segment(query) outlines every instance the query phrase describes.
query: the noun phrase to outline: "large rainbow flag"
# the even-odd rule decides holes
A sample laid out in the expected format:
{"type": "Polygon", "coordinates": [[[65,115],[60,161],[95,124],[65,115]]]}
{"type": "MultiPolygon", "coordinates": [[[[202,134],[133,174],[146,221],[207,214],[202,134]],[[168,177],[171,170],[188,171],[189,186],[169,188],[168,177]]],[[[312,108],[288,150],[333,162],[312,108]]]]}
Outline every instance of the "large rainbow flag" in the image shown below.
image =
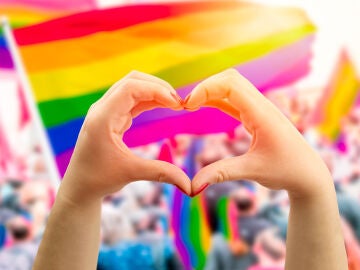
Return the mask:
{"type": "MultiPolygon", "coordinates": [[[[95,101],[115,82],[132,70],[137,70],[152,74],[166,80],[174,86],[180,95],[185,96],[198,82],[211,75],[233,66],[252,81],[259,89],[264,90],[291,82],[304,75],[309,69],[310,51],[315,28],[303,11],[297,8],[271,7],[243,2],[204,2],[131,5],[116,8],[79,13],[14,31],[34,92],[43,121],[48,133],[61,175],[65,171],[86,113],[90,105],[95,101]]],[[[184,111],[178,112],[162,109],[157,109],[143,114],[135,119],[131,128],[125,135],[125,142],[131,147],[156,141],[182,133],[201,134],[232,130],[238,125],[237,121],[214,109],[204,108],[196,112],[191,113],[184,111]]]]}

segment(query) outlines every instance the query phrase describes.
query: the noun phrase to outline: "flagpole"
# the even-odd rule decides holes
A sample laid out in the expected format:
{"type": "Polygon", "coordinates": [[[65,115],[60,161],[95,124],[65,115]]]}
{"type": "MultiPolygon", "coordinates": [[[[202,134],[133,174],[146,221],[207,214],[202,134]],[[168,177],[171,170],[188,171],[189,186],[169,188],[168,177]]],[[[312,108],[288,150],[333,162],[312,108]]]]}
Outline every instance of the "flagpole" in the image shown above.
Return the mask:
{"type": "Polygon", "coordinates": [[[8,20],[4,15],[0,19],[1,27],[3,28],[5,39],[9,48],[12,59],[14,63],[16,72],[19,77],[21,86],[24,93],[27,107],[28,106],[36,131],[39,136],[40,140],[42,153],[43,153],[49,174],[50,180],[54,186],[54,187],[58,188],[60,181],[60,177],[52,150],[40,116],[40,114],[36,105],[32,90],[31,85],[25,71],[25,68],[22,61],[13,33],[8,20]]]}

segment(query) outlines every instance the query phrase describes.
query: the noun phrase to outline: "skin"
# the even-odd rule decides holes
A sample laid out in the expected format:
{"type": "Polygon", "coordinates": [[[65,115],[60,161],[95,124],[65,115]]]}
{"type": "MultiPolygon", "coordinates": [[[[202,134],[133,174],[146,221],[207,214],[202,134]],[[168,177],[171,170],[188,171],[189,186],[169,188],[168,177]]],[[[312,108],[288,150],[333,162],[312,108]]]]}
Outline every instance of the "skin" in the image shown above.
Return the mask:
{"type": "Polygon", "coordinates": [[[290,200],[290,212],[287,242],[286,269],[317,269],[338,270],[347,269],[347,261],[333,182],[330,173],[316,152],[312,150],[286,117],[251,84],[235,70],[228,70],[207,79],[198,85],[183,102],[171,86],[158,78],[134,71],[118,82],[98,101],[91,107],[79,135],[75,150],[61,185],[48,221],[47,227],[34,266],[33,270],[54,269],[96,269],[97,257],[100,239],[100,223],[101,201],[104,196],[117,191],[130,182],[143,179],[170,183],[176,185],[189,195],[196,195],[208,185],[240,179],[251,179],[271,189],[287,189],[290,200]],[[123,134],[130,126],[133,118],[142,112],[157,107],[164,107],[176,110],[186,109],[193,111],[205,106],[215,107],[239,119],[252,136],[252,142],[248,152],[243,155],[218,161],[201,169],[191,182],[182,170],[171,164],[159,161],[144,160],[134,155],[122,141],[123,134]]]}

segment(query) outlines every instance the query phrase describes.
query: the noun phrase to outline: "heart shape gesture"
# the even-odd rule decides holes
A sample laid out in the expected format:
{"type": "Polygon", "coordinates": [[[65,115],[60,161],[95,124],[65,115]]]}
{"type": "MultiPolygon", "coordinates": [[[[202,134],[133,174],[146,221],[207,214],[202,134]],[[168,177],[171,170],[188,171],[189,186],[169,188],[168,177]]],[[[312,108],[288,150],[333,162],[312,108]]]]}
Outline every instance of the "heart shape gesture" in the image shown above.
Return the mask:
{"type": "Polygon", "coordinates": [[[254,180],[267,187],[274,189],[285,189],[302,194],[315,191],[317,186],[321,186],[321,181],[306,183],[303,179],[313,179],[314,168],[313,164],[317,164],[327,171],[317,154],[310,148],[300,134],[280,111],[270,102],[248,81],[235,70],[228,70],[201,82],[183,102],[174,89],[166,82],[153,76],[139,72],[132,72],[112,86],[90,109],[80,132],[77,144],[66,174],[73,176],[68,178],[76,178],[70,191],[76,199],[85,200],[94,196],[101,197],[118,190],[130,182],[144,179],[170,183],[177,186],[185,193],[189,195],[195,195],[202,191],[208,185],[225,181],[243,179],[249,179],[254,180]],[[218,161],[205,167],[196,174],[192,182],[182,170],[174,165],[166,162],[155,160],[145,160],[133,154],[124,143],[122,139],[124,133],[131,125],[132,119],[144,111],[159,107],[164,107],[176,110],[195,110],[204,106],[215,107],[227,113],[240,120],[252,136],[252,143],[248,152],[244,155],[218,161]]]}

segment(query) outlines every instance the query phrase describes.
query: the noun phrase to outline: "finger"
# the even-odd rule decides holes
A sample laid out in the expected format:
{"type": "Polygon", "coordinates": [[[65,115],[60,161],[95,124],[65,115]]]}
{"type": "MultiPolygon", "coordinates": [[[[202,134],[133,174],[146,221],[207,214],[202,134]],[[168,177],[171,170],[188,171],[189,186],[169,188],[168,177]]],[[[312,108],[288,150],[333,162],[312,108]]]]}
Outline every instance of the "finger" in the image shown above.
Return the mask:
{"type": "Polygon", "coordinates": [[[258,181],[261,177],[260,172],[261,165],[261,161],[256,158],[250,152],[241,156],[224,159],[213,163],[201,169],[194,177],[192,181],[192,196],[196,195],[209,185],[213,184],[220,183],[227,181],[240,180],[246,179],[258,181]]]}
{"type": "Polygon", "coordinates": [[[220,108],[222,111],[236,119],[241,120],[240,118],[240,114],[239,110],[238,110],[231,105],[228,101],[224,100],[210,100],[212,101],[207,101],[204,105],[205,107],[220,108]]]}
{"type": "Polygon", "coordinates": [[[148,102],[144,102],[140,103],[134,107],[131,111],[132,117],[134,118],[141,114],[142,112],[151,110],[158,107],[159,108],[164,106],[161,106],[158,102],[152,101],[146,101],[148,102]]]}
{"type": "Polygon", "coordinates": [[[123,81],[127,79],[133,79],[142,80],[144,81],[156,83],[168,89],[172,92],[176,92],[174,88],[167,82],[155,76],[138,71],[133,70],[120,80],[115,83],[103,96],[102,99],[105,99],[110,96],[123,81]]]}
{"type": "MultiPolygon", "coordinates": [[[[219,100],[225,98],[229,99],[229,102],[233,104],[235,102],[239,101],[239,97],[248,98],[254,98],[259,91],[248,81],[235,70],[233,69],[229,69],[218,74],[214,75],[197,85],[190,94],[186,98],[186,107],[188,108],[199,107],[208,101],[213,100],[219,100]]],[[[237,108],[240,104],[237,104],[237,108]]]]}
{"type": "MultiPolygon", "coordinates": [[[[168,107],[164,104],[159,103],[154,101],[150,101],[146,102],[142,102],[135,106],[131,111],[132,117],[134,118],[146,111],[148,111],[157,108],[164,108],[168,107]]],[[[171,109],[176,110],[180,110],[183,108],[179,108],[178,106],[174,108],[168,108],[171,109]]]]}
{"type": "MultiPolygon", "coordinates": [[[[227,100],[228,99],[225,99],[221,100],[215,100],[207,101],[204,106],[207,107],[217,108],[236,119],[240,121],[242,121],[240,113],[240,111],[230,104],[227,100]]],[[[252,128],[247,122],[243,122],[243,124],[246,130],[251,134],[253,134],[252,128]]]]}
{"type": "Polygon", "coordinates": [[[135,173],[134,178],[140,180],[144,180],[157,181],[163,183],[167,183],[172,184],[176,186],[184,192],[185,194],[190,195],[191,193],[191,182],[187,175],[178,167],[170,163],[164,161],[152,160],[145,160],[141,159],[138,164],[140,164],[138,169],[135,173]]]}
{"type": "Polygon", "coordinates": [[[143,102],[157,102],[169,108],[182,108],[181,99],[175,94],[167,88],[163,86],[156,83],[134,79],[127,79],[117,86],[115,90],[111,96],[104,101],[104,108],[108,113],[122,115],[129,113],[134,107],[143,102]]]}
{"type": "Polygon", "coordinates": [[[124,77],[125,78],[130,78],[147,81],[150,82],[157,83],[170,90],[170,91],[175,89],[167,82],[157,77],[150,74],[145,73],[138,71],[131,71],[129,74],[124,77]]]}

